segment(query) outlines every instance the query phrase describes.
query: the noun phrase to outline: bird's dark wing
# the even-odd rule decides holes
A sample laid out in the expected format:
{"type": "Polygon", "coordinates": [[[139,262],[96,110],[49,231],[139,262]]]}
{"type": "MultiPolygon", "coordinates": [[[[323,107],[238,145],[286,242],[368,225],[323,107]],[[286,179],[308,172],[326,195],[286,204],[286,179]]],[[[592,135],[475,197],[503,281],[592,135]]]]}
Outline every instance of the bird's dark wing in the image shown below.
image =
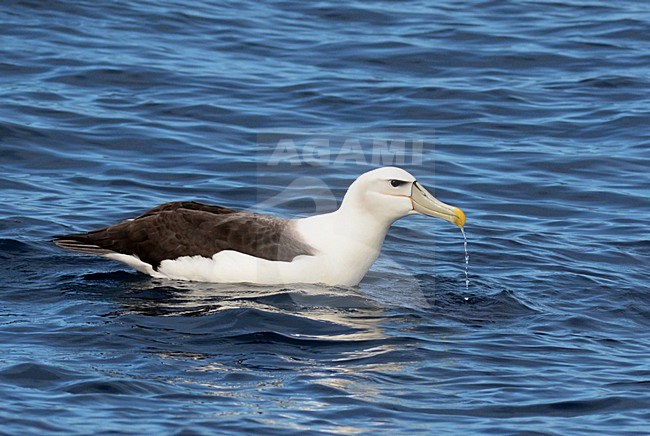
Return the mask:
{"type": "Polygon", "coordinates": [[[313,249],[295,235],[288,220],[193,202],[174,202],[161,205],[146,212],[137,218],[83,234],[73,234],[56,237],[53,242],[63,248],[86,254],[101,254],[118,253],[136,256],[156,269],[163,260],[195,255],[210,257],[221,251],[232,250],[272,261],[290,261],[298,255],[314,255],[313,249]]]}
{"type": "Polygon", "coordinates": [[[158,213],[168,211],[175,211],[180,209],[206,212],[218,215],[225,214],[232,214],[240,211],[220,206],[206,204],[193,201],[178,201],[174,202],[165,203],[147,211],[140,215],[136,219],[158,214],[158,213]]]}

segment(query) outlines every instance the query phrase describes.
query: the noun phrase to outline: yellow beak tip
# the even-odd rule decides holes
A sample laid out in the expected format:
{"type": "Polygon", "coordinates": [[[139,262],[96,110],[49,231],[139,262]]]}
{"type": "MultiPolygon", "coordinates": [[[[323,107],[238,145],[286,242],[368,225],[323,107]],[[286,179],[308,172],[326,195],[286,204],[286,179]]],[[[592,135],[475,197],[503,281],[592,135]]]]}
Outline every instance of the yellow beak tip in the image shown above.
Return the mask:
{"type": "Polygon", "coordinates": [[[463,227],[466,221],[466,217],[464,212],[460,209],[456,208],[454,219],[454,224],[461,228],[463,227]]]}

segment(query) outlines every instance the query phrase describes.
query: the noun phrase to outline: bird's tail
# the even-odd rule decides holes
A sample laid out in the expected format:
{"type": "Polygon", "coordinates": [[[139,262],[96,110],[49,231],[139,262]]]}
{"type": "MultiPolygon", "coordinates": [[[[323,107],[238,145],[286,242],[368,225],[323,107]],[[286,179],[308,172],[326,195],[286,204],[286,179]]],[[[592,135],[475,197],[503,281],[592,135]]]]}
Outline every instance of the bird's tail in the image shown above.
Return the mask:
{"type": "Polygon", "coordinates": [[[113,252],[113,251],[102,247],[98,245],[90,238],[89,234],[71,234],[69,235],[65,235],[55,236],[52,240],[53,243],[61,248],[79,253],[93,255],[105,255],[113,252]]]}

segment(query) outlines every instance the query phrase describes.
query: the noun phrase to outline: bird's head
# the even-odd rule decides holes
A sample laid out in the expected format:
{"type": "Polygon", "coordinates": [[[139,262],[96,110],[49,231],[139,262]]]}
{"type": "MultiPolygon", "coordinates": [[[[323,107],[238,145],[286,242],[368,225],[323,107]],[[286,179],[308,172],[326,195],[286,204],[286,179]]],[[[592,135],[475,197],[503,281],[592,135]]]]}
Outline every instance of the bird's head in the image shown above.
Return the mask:
{"type": "Polygon", "coordinates": [[[460,227],[464,226],[466,218],[462,210],[439,201],[420,184],[416,180],[411,174],[404,170],[396,167],[382,167],[363,174],[356,179],[349,188],[343,201],[342,208],[346,208],[366,211],[376,217],[384,219],[389,225],[396,220],[411,214],[420,214],[444,219],[460,227]]]}

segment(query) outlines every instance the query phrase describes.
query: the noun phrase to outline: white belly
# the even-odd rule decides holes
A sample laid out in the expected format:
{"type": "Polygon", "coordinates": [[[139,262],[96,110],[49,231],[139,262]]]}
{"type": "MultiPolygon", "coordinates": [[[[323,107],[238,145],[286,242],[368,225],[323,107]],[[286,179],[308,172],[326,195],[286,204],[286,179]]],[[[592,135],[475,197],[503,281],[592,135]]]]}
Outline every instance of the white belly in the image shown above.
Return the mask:
{"type": "Polygon", "coordinates": [[[290,262],[271,261],[232,251],[223,251],[210,258],[197,256],[180,258],[175,260],[164,260],[156,273],[172,279],[222,283],[248,283],[273,285],[295,283],[308,283],[341,286],[356,286],[367,272],[367,268],[359,269],[357,265],[342,265],[339,259],[321,255],[311,256],[298,256],[290,262]]]}
{"type": "Polygon", "coordinates": [[[105,255],[111,259],[121,261],[134,268],[153,277],[217,283],[245,283],[274,285],[296,283],[322,284],[336,286],[356,286],[361,280],[376,257],[375,255],[354,257],[318,255],[312,256],[298,256],[290,262],[271,261],[229,250],[217,253],[211,258],[196,256],[187,256],[172,260],[163,260],[157,271],[134,256],[119,254],[105,255]]]}

